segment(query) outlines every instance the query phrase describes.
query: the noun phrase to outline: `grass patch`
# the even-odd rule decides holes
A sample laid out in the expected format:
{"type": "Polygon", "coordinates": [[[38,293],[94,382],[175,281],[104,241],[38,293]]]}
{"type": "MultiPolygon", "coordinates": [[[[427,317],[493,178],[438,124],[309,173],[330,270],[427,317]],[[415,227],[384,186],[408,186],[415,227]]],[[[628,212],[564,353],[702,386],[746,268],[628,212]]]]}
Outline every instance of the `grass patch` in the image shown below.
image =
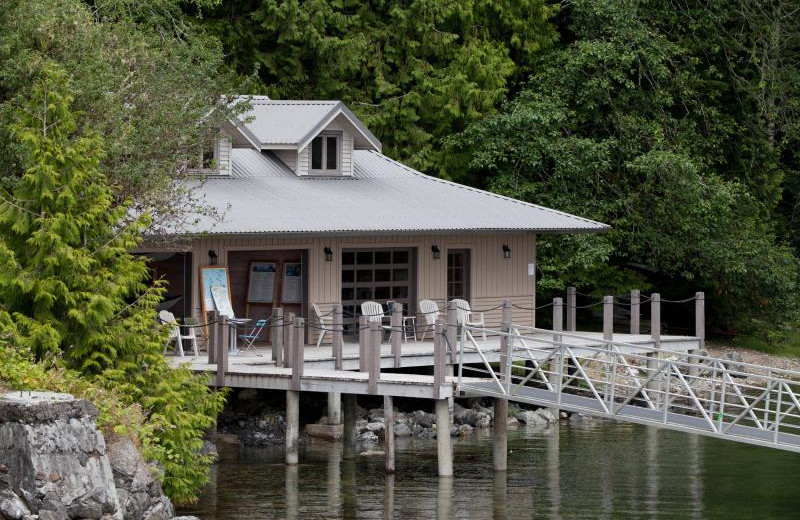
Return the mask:
{"type": "Polygon", "coordinates": [[[800,357],[800,331],[784,331],[774,332],[770,331],[765,333],[752,334],[739,336],[732,341],[731,345],[735,347],[749,349],[769,354],[790,357],[800,357]]]}

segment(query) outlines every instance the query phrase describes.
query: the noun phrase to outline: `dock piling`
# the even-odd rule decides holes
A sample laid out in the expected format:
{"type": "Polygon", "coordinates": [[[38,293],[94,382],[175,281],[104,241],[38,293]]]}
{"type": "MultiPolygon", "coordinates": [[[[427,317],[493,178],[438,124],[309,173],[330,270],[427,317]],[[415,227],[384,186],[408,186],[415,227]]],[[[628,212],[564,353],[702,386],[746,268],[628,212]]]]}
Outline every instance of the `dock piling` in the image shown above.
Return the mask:
{"type": "Polygon", "coordinates": [[[327,397],[327,419],[328,425],[338,425],[342,423],[342,404],[341,393],[337,392],[328,392],[327,397]]]}
{"type": "Polygon", "coordinates": [[[453,462],[452,443],[450,433],[450,419],[447,399],[436,399],[436,405],[437,447],[438,469],[439,477],[453,477],[453,462]]]}
{"type": "Polygon", "coordinates": [[[344,394],[342,397],[343,411],[343,459],[351,459],[355,458],[356,434],[357,436],[356,425],[357,420],[356,416],[357,398],[355,394],[344,394]]]}
{"type": "Polygon", "coordinates": [[[495,398],[494,408],[493,453],[493,466],[495,471],[499,472],[503,472],[507,470],[507,432],[508,410],[508,400],[501,398],[495,398]]]}
{"type": "Polygon", "coordinates": [[[434,397],[438,399],[441,394],[441,389],[445,382],[446,368],[446,345],[444,345],[443,323],[437,321],[434,326],[434,387],[433,391],[434,397]]]}
{"type": "Polygon", "coordinates": [[[335,306],[333,316],[332,349],[335,360],[335,370],[342,370],[343,364],[343,308],[341,303],[335,306]]]}
{"type": "Polygon", "coordinates": [[[230,328],[227,316],[222,315],[220,319],[221,339],[218,343],[217,348],[217,361],[216,384],[217,387],[225,387],[225,377],[228,370],[228,363],[230,328]]]}
{"type": "MultiPolygon", "coordinates": [[[[659,292],[651,294],[651,336],[655,350],[660,348],[661,314],[660,309],[661,300],[659,292]]],[[[648,378],[655,371],[659,370],[659,363],[656,352],[651,352],[647,354],[647,372],[648,378]]],[[[660,384],[659,377],[655,377],[646,386],[647,390],[658,391],[660,384]]]]}
{"type": "Polygon", "coordinates": [[[210,331],[207,331],[206,346],[208,357],[208,364],[211,365],[216,364],[217,345],[218,323],[219,315],[216,310],[211,310],[211,327],[210,331]]]}
{"type": "Polygon", "coordinates": [[[369,323],[369,339],[367,356],[368,364],[368,392],[371,394],[377,394],[377,384],[380,377],[381,347],[381,343],[383,332],[380,322],[373,321],[369,323]]]}
{"type": "Polygon", "coordinates": [[[358,319],[359,356],[359,372],[367,372],[368,368],[367,347],[370,335],[368,331],[368,324],[367,317],[362,315],[358,319]]]}
{"type": "Polygon", "coordinates": [[[299,391],[289,389],[286,393],[286,463],[290,465],[296,465],[299,461],[299,391]]]}
{"type": "Polygon", "coordinates": [[[387,395],[388,396],[384,396],[384,437],[385,459],[385,466],[387,474],[393,474],[395,471],[395,451],[394,447],[395,443],[394,432],[394,421],[393,398],[387,395]]]}
{"type": "MultiPolygon", "coordinates": [[[[689,351],[690,354],[697,354],[699,351],[704,349],[705,337],[705,305],[704,292],[695,292],[695,336],[699,339],[698,344],[698,349],[689,351]]],[[[699,376],[699,358],[696,356],[689,356],[688,361],[690,364],[689,375],[695,377],[699,376]]]]}
{"type": "Polygon", "coordinates": [[[304,318],[294,317],[294,323],[293,340],[294,344],[292,348],[293,359],[292,360],[292,389],[296,391],[300,391],[300,384],[304,366],[304,342],[305,322],[304,318]]]}
{"type": "Polygon", "coordinates": [[[273,308],[272,317],[272,330],[271,334],[272,352],[272,360],[275,362],[275,366],[282,366],[283,362],[283,351],[284,331],[283,331],[285,324],[284,320],[283,309],[279,307],[273,308]]]}
{"type": "Polygon", "coordinates": [[[390,335],[391,347],[391,351],[394,356],[394,367],[398,369],[401,365],[401,359],[402,337],[404,332],[402,329],[402,315],[403,309],[402,304],[395,303],[392,310],[391,321],[391,331],[390,335]]]}
{"type": "Polygon", "coordinates": [[[638,334],[640,333],[641,299],[641,295],[640,290],[632,290],[630,296],[630,334],[638,334]]]}
{"type": "Polygon", "coordinates": [[[566,330],[572,332],[576,332],[576,300],[577,292],[575,287],[568,287],[566,297],[566,330]]]}
{"type": "Polygon", "coordinates": [[[293,312],[287,312],[284,315],[283,325],[284,323],[283,331],[284,335],[283,342],[283,366],[289,369],[292,365],[293,357],[292,351],[294,344],[293,336],[295,328],[293,325],[295,316],[293,312]]]}
{"type": "Polygon", "coordinates": [[[446,340],[445,349],[451,354],[449,359],[451,363],[458,363],[456,346],[457,344],[458,321],[457,304],[453,301],[449,301],[447,305],[446,324],[445,334],[446,340]]]}

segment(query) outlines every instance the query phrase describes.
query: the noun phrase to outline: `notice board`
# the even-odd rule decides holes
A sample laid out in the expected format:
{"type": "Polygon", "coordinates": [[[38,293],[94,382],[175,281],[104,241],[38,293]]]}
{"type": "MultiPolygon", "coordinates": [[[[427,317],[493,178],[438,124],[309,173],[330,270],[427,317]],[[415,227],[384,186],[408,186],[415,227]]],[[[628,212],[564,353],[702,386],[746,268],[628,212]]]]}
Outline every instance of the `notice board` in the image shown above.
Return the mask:
{"type": "Polygon", "coordinates": [[[302,262],[284,262],[283,267],[282,294],[281,299],[283,303],[302,303],[303,295],[303,283],[302,262]]]}
{"type": "Polygon", "coordinates": [[[272,303],[273,301],[277,274],[278,274],[278,263],[273,261],[251,261],[248,274],[248,290],[247,303],[272,303]]]}

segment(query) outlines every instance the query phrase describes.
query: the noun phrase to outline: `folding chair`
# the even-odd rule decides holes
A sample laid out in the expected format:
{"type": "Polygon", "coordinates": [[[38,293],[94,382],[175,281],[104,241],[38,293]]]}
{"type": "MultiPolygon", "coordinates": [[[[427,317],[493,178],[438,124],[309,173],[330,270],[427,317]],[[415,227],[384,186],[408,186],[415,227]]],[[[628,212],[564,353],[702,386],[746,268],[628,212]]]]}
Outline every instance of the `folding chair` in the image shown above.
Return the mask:
{"type": "Polygon", "coordinates": [[[252,350],[255,355],[260,357],[261,355],[256,350],[254,344],[259,338],[263,329],[267,327],[269,323],[269,319],[258,319],[251,330],[248,334],[241,334],[237,337],[243,342],[244,348],[240,350],[240,354],[252,350]]]}

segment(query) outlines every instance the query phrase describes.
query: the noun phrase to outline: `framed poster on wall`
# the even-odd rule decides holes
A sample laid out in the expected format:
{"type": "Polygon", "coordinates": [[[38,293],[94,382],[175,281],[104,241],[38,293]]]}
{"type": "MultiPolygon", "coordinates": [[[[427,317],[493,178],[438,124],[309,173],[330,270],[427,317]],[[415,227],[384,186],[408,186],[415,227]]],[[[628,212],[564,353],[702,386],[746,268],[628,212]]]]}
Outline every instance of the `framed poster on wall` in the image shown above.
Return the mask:
{"type": "Polygon", "coordinates": [[[230,304],[231,299],[229,275],[227,267],[213,266],[201,266],[199,279],[200,285],[200,295],[202,315],[206,337],[208,337],[207,322],[208,317],[207,313],[214,310],[218,310],[221,312],[231,312],[230,317],[233,317],[232,310],[230,304]],[[215,295],[217,300],[222,304],[218,306],[215,301],[215,295]]]}
{"type": "Polygon", "coordinates": [[[273,261],[251,261],[248,273],[248,288],[247,303],[272,303],[274,298],[274,292],[278,267],[278,263],[273,261]]]}
{"type": "Polygon", "coordinates": [[[284,262],[283,267],[282,294],[282,303],[302,303],[303,297],[303,283],[302,262],[284,262]]]}

